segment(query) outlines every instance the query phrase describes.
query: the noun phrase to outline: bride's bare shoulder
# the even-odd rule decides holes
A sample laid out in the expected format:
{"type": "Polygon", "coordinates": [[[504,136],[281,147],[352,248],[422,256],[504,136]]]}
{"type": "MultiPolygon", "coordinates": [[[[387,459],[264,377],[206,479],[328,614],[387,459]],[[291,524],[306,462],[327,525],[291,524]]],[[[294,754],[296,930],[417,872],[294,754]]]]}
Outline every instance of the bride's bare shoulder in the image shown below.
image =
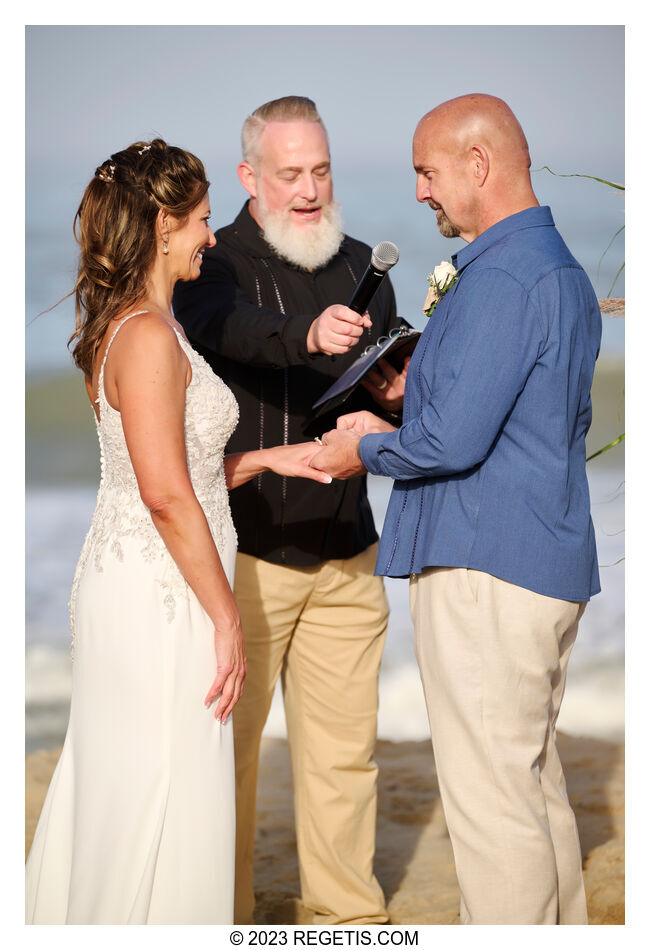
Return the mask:
{"type": "Polygon", "coordinates": [[[120,334],[127,333],[131,335],[140,334],[170,334],[174,336],[173,329],[169,321],[159,312],[155,310],[141,310],[134,312],[117,315],[111,322],[108,328],[107,336],[119,328],[120,334]]]}
{"type": "Polygon", "coordinates": [[[117,325],[119,332],[115,332],[113,342],[108,352],[106,380],[107,392],[111,390],[112,379],[130,378],[133,373],[140,376],[144,371],[148,379],[151,375],[166,374],[189,376],[189,365],[188,360],[180,345],[175,329],[163,315],[154,311],[144,311],[117,325]]]}
{"type": "Polygon", "coordinates": [[[114,334],[114,345],[119,351],[145,349],[151,357],[157,352],[178,350],[178,340],[174,329],[167,319],[160,313],[152,310],[147,310],[128,316],[115,318],[114,328],[109,327],[107,335],[109,339],[114,334]]]}

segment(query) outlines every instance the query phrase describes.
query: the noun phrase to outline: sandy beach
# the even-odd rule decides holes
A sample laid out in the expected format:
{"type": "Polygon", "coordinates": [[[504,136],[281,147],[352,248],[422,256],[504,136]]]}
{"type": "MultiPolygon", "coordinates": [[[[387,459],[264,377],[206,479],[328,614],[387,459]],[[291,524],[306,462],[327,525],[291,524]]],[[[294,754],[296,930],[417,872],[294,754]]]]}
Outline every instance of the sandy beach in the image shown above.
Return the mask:
{"type": "MultiPolygon", "coordinates": [[[[459,896],[452,851],[441,807],[430,743],[378,741],[376,757],[379,767],[379,798],[375,871],[386,895],[391,921],[395,924],[457,924],[459,896]]],[[[624,745],[559,735],[559,746],[571,802],[577,817],[581,842],[590,924],[624,924],[624,745]]],[[[262,747],[256,847],[256,924],[310,923],[310,916],[301,904],[293,822],[290,762],[286,740],[265,738],[262,747]]],[[[34,752],[26,757],[26,851],[27,855],[53,769],[61,751],[57,750],[34,752]]]]}

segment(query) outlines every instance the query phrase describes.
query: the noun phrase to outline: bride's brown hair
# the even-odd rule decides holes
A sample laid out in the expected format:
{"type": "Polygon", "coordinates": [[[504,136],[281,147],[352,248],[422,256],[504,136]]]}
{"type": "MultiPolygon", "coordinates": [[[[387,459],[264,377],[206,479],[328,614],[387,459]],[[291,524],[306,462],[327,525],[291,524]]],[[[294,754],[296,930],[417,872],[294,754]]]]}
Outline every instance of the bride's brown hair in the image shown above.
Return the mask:
{"type": "Polygon", "coordinates": [[[89,378],[92,374],[94,359],[111,319],[125,309],[137,306],[147,292],[147,276],[156,256],[155,220],[161,209],[183,222],[204,197],[209,187],[202,162],[192,154],[158,138],[148,142],[137,142],[114,154],[95,170],[95,175],[86,188],[74,222],[74,235],[80,246],[80,259],[75,289],[75,331],[68,342],[69,347],[76,340],[72,353],[75,363],[89,378]]]}

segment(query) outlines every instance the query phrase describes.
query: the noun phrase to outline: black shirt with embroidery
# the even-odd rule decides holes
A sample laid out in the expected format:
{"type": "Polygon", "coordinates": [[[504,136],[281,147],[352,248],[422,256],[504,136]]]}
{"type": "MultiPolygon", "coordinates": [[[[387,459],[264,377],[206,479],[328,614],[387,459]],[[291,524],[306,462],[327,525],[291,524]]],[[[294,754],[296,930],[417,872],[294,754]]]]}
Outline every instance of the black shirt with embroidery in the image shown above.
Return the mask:
{"type": "MultiPolygon", "coordinates": [[[[346,235],[333,260],[310,273],[279,258],[266,242],[246,203],[233,223],[215,232],[217,245],[206,251],[198,280],[178,283],[173,297],[174,312],[192,344],[232,390],[239,404],[240,422],[225,451],[236,452],[309,440],[336,426],[336,415],[365,408],[378,413],[378,406],[362,388],[334,412],[314,420],[311,406],[366,347],[400,324],[390,279],[386,276],[368,309],[374,325],[346,355],[308,354],[305,341],[311,323],[328,305],[348,303],[370,260],[371,247],[346,235]]],[[[325,484],[266,473],[230,492],[230,502],[241,552],[273,562],[299,566],[315,565],[325,560],[353,557],[378,539],[367,497],[365,477],[325,484]]]]}

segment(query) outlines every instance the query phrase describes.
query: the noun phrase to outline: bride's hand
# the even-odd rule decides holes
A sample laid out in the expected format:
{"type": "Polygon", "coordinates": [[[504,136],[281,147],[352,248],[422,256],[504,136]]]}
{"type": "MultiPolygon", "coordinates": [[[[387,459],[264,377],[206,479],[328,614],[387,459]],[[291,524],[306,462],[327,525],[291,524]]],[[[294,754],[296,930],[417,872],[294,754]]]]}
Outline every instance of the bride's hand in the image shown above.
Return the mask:
{"type": "Polygon", "coordinates": [[[224,724],[241,696],[243,684],[247,670],[243,637],[239,615],[237,613],[236,622],[215,626],[214,637],[217,665],[217,674],[205,699],[205,704],[207,708],[219,697],[214,716],[219,721],[224,724]]]}
{"type": "Polygon", "coordinates": [[[269,469],[277,474],[295,477],[302,477],[328,484],[332,481],[331,476],[323,472],[310,467],[310,463],[313,457],[322,450],[322,445],[315,441],[278,446],[262,450],[265,455],[265,464],[269,469]]]}

